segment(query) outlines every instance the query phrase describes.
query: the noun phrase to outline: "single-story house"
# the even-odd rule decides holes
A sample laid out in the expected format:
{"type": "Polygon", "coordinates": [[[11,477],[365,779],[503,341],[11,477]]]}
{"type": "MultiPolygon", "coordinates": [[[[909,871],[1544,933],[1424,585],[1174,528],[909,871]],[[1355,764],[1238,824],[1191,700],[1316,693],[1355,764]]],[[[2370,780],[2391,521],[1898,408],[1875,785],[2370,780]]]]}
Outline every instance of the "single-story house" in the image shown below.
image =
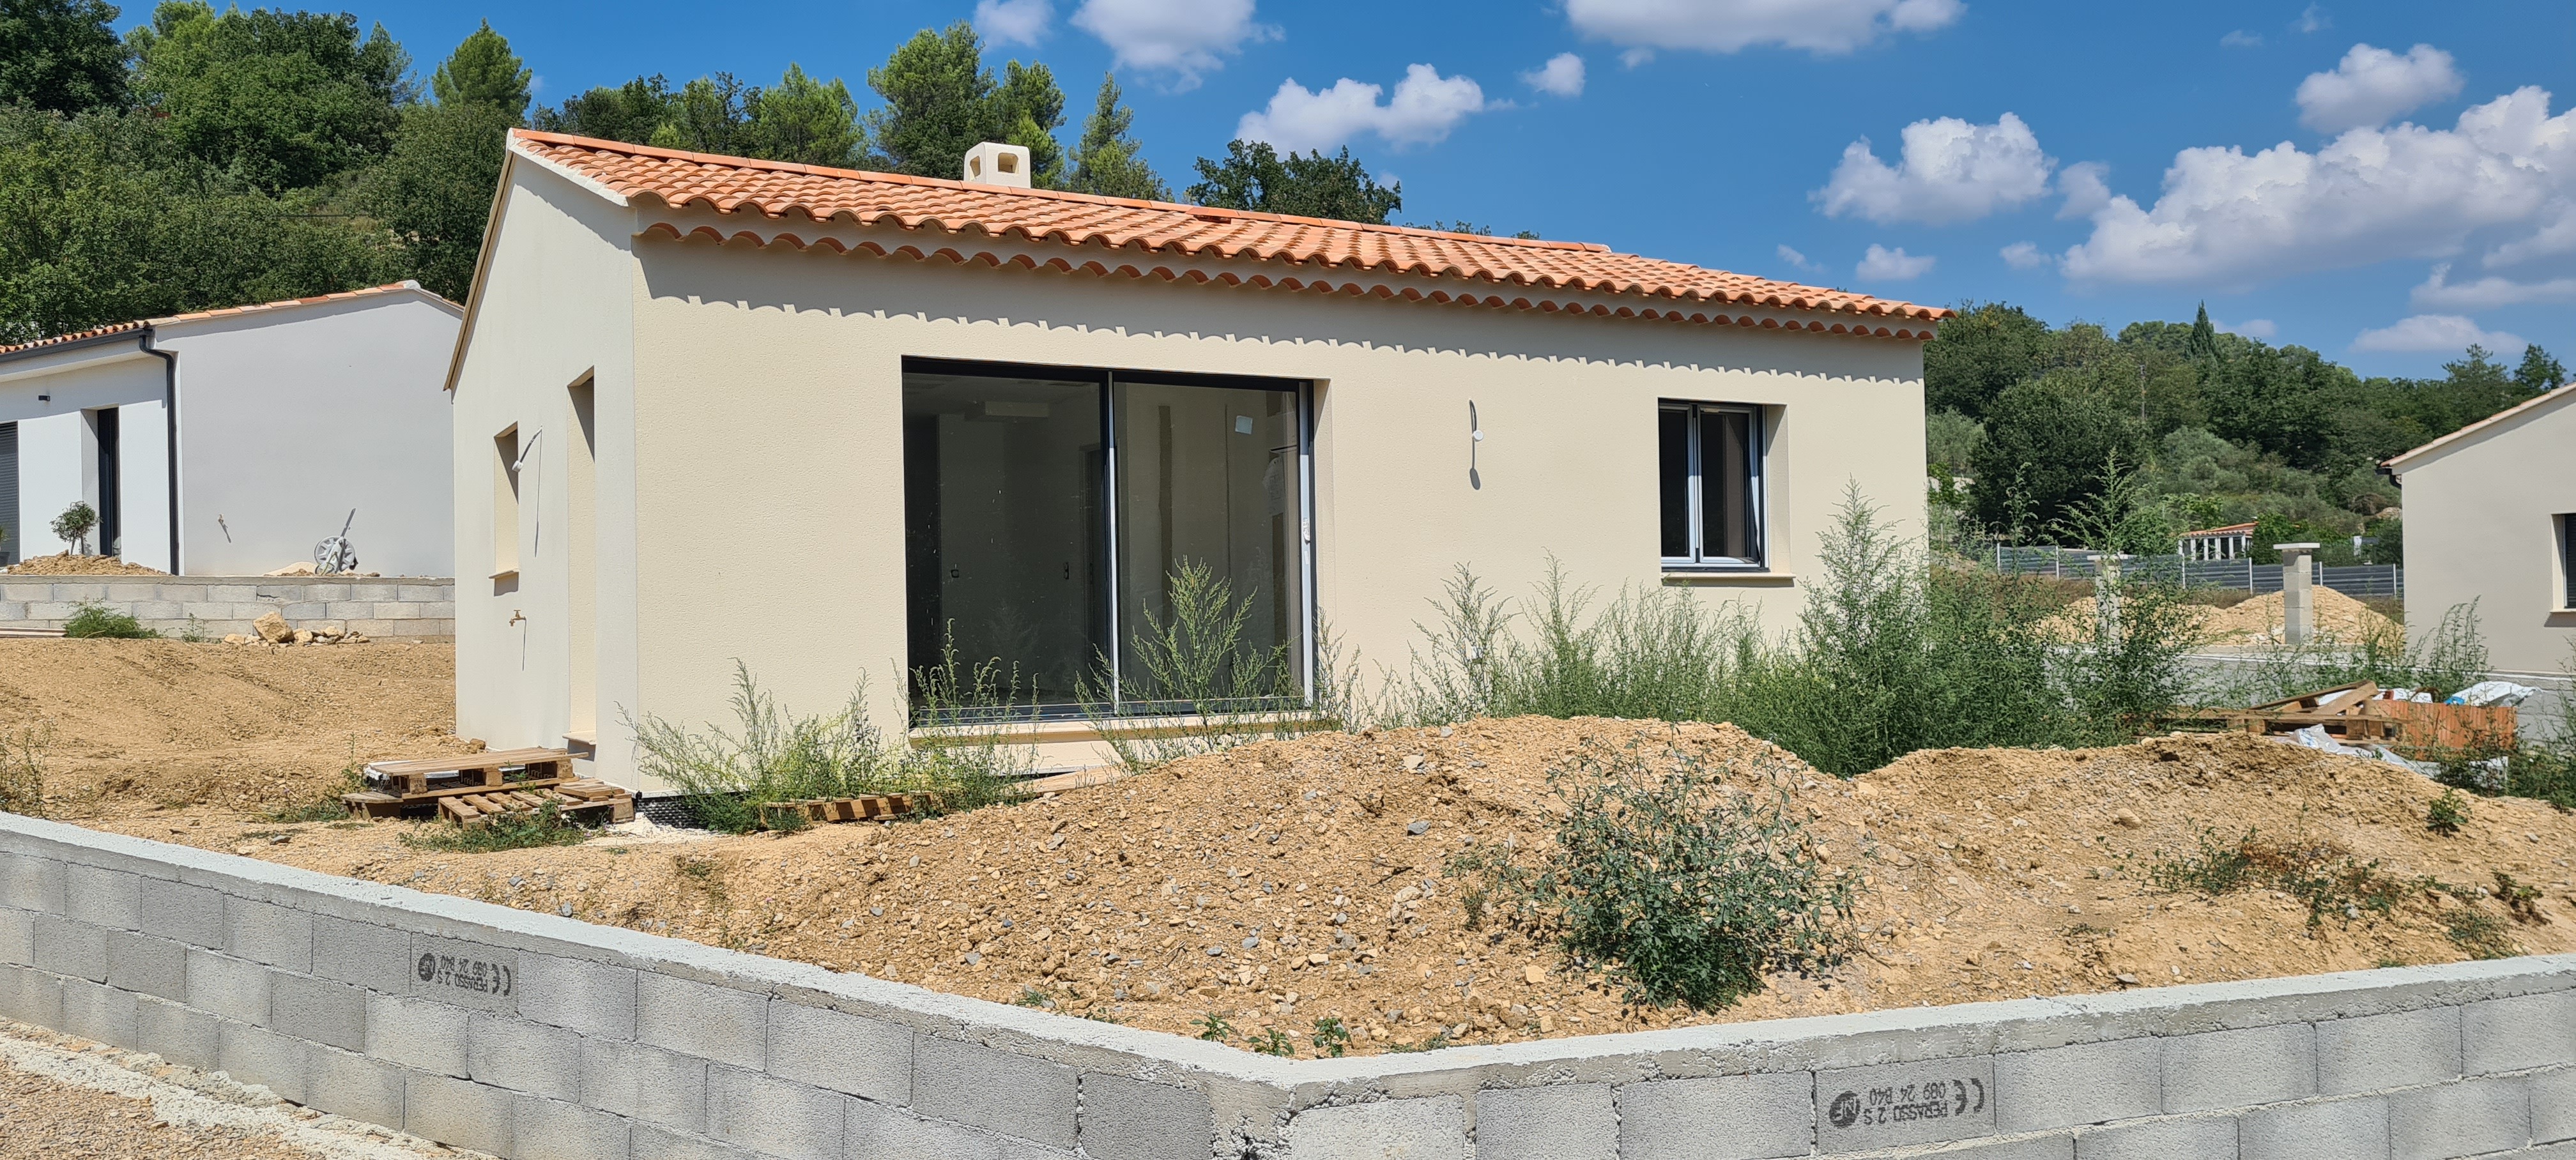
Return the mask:
{"type": "Polygon", "coordinates": [[[87,502],[98,517],[86,547],[170,573],[195,576],[254,576],[313,557],[317,543],[347,529],[362,569],[387,575],[448,576],[453,566],[448,404],[440,386],[463,310],[413,282],[342,293],[133,321],[0,349],[0,564],[68,550],[51,525],[74,502],[87,502]]]}
{"type": "Polygon", "coordinates": [[[2252,523],[2242,523],[2186,532],[2179,538],[2179,553],[2187,559],[2197,561],[2223,561],[2249,558],[2253,550],[2251,538],[2256,525],[2252,523]]]}
{"type": "MultiPolygon", "coordinates": [[[[1906,536],[1922,533],[1925,464],[1921,348],[1945,310],[1623,254],[1595,244],[1501,238],[1034,190],[1012,146],[979,146],[962,181],[821,168],[514,131],[454,362],[459,731],[499,746],[597,745],[587,770],[642,790],[627,720],[724,723],[737,659],[793,712],[830,711],[864,681],[879,727],[902,728],[907,674],[954,649],[963,664],[998,658],[1045,718],[1074,718],[1084,680],[1133,681],[1137,627],[1164,612],[1175,569],[1204,566],[1252,603],[1247,642],[1287,651],[1311,690],[1328,630],[1336,658],[1370,673],[1405,662],[1458,566],[1520,598],[1554,558],[1588,587],[1682,586],[1748,604],[1785,629],[1818,569],[1818,539],[1853,486],[1906,536]]],[[[1080,747],[1086,727],[1063,719],[1029,726],[1033,741],[1080,747]]]]}
{"type": "Polygon", "coordinates": [[[2384,462],[2403,485],[2407,624],[2417,637],[2437,627],[2448,610],[2474,601],[2493,667],[2506,672],[2550,675],[2576,657],[2576,508],[2576,384],[2565,385],[2384,462]]]}

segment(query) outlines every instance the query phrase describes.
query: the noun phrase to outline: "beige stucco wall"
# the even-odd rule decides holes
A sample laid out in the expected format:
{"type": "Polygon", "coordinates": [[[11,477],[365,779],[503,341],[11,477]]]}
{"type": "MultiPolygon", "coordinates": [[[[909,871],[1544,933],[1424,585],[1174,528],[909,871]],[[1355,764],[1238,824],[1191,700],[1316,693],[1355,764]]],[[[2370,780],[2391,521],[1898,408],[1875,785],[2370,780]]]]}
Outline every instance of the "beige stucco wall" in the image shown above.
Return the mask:
{"type": "MultiPolygon", "coordinates": [[[[1454,565],[1467,563],[1500,592],[1523,598],[1553,553],[1577,580],[1604,590],[1666,583],[1657,553],[1656,410],[1663,398],[1759,404],[1771,409],[1765,523],[1774,573],[1760,578],[1688,581],[1703,600],[1744,600],[1785,628],[1814,572],[1816,537],[1852,482],[1912,535],[1924,514],[1919,343],[1297,294],[1287,292],[650,237],[633,242],[629,283],[603,257],[579,294],[627,297],[582,308],[601,319],[632,310],[631,411],[618,413],[601,367],[600,518],[631,487],[631,614],[603,591],[602,625],[632,626],[631,708],[683,722],[726,721],[733,661],[744,661],[794,711],[827,711],[865,680],[879,724],[896,724],[905,646],[900,374],[906,356],[1265,376],[1315,381],[1317,598],[1340,644],[1368,671],[1404,662],[1454,565]],[[1470,481],[1469,401],[1485,430],[1470,481]],[[630,436],[632,460],[620,462],[610,446],[630,436]]],[[[499,635],[459,591],[460,681],[460,729],[500,718],[499,703],[520,705],[510,724],[537,740],[567,678],[534,648],[523,662],[499,635]]],[[[525,369],[493,394],[560,392],[575,335],[520,325],[476,334],[466,379],[539,350],[547,370],[525,369]]],[[[459,395],[459,552],[476,545],[475,514],[489,505],[489,440],[502,410],[465,420],[459,395]]],[[[486,328],[512,268],[512,234],[575,227],[550,213],[514,213],[495,259],[486,328]]],[[[602,773],[626,777],[611,744],[619,714],[602,711],[602,773]]],[[[523,570],[521,603],[547,583],[542,555],[523,570]]],[[[617,575],[621,556],[602,532],[602,575],[617,575]]]]}
{"type": "Polygon", "coordinates": [[[2403,470],[2407,621],[2417,637],[2438,623],[2447,609],[2475,600],[2494,668],[2510,672],[2551,673],[2570,662],[2576,639],[2576,614],[2565,607],[2555,516],[2576,511],[2576,392],[2476,433],[2403,470]]]}

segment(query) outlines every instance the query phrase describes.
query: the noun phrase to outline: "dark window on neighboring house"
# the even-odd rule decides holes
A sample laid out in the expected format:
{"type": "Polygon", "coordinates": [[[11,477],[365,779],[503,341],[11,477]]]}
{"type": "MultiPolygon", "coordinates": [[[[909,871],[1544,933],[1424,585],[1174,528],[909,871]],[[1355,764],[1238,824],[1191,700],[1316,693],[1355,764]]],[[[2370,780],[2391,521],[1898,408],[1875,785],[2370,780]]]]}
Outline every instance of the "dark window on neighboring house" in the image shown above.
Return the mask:
{"type": "Polygon", "coordinates": [[[114,408],[103,408],[91,412],[96,447],[98,508],[97,517],[97,551],[103,555],[121,555],[122,520],[120,412],[114,408]]]}
{"type": "Polygon", "coordinates": [[[2576,609],[2576,514],[2561,514],[2557,519],[2559,526],[2559,542],[2562,570],[2562,608],[2576,609]]]}
{"type": "Polygon", "coordinates": [[[18,563],[22,549],[19,513],[18,454],[18,433],[16,423],[0,423],[0,567],[18,563]]]}
{"type": "Polygon", "coordinates": [[[1762,416],[1757,408],[1737,405],[1668,402],[1661,405],[1659,420],[1660,533],[1662,558],[1668,566],[1760,568],[1765,563],[1762,530],[1762,416]]]}

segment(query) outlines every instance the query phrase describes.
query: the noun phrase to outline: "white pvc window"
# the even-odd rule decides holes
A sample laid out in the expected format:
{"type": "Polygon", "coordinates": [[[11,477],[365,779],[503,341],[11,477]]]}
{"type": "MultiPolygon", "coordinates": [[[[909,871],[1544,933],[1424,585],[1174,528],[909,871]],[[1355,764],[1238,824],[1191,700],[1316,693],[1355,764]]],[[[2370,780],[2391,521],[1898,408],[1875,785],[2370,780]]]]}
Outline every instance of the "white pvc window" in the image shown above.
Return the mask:
{"type": "Polygon", "coordinates": [[[1669,568],[1758,569],[1765,565],[1763,530],[1763,423],[1759,408],[1743,405],[1665,401],[1660,408],[1658,429],[1661,557],[1669,568]]]}

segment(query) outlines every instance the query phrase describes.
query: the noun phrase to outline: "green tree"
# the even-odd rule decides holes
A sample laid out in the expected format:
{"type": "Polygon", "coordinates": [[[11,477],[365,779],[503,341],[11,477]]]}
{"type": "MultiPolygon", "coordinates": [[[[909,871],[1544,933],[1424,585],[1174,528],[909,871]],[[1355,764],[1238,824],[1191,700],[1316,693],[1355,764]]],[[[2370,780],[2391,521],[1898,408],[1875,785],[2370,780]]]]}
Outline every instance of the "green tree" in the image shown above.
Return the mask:
{"type": "Polygon", "coordinates": [[[506,39],[491,29],[487,20],[473,33],[469,35],[431,77],[431,90],[440,105],[481,104],[502,111],[513,125],[521,124],[529,103],[533,73],[511,49],[506,39]]]}
{"type": "Polygon", "coordinates": [[[2049,326],[2017,307],[1996,303],[1962,302],[1953,316],[1939,323],[1935,340],[1924,347],[1925,405],[1932,411],[1951,410],[1975,420],[1983,417],[1989,404],[2007,389],[2037,374],[2044,367],[2051,333],[2049,326]]]}
{"type": "Polygon", "coordinates": [[[2071,509],[2097,489],[2105,462],[2142,462],[2143,430],[2133,413],[2104,398],[2057,383],[2033,381],[2011,387],[1996,398],[1987,415],[1985,437],[1971,453],[1975,514],[1986,526],[2027,535],[2038,533],[2068,518],[2071,509]]]}
{"type": "Polygon", "coordinates": [[[565,101],[558,109],[537,108],[533,127],[547,131],[639,144],[651,144],[659,127],[674,115],[679,101],[662,75],[638,78],[616,87],[599,86],[565,101]]]}
{"type": "Polygon", "coordinates": [[[2555,388],[2568,382],[2566,368],[2537,344],[2527,346],[2513,378],[2514,386],[2527,393],[2538,394],[2555,388]]]}
{"type": "Polygon", "coordinates": [[[981,64],[982,43],[970,23],[960,21],[941,31],[923,30],[897,49],[883,66],[869,70],[868,82],[885,104],[867,116],[866,131],[879,153],[877,163],[895,172],[953,179],[961,174],[965,153],[986,141],[1018,144],[1030,150],[1032,184],[1050,188],[1062,182],[1063,150],[1053,134],[1063,125],[1064,97],[1048,67],[1010,61],[1000,82],[981,64]]]}
{"type": "Polygon", "coordinates": [[[127,51],[111,28],[120,10],[102,0],[0,0],[0,104],[18,104],[67,114],[124,104],[127,51]]]}
{"type": "Polygon", "coordinates": [[[2184,351],[2194,362],[2208,362],[2217,360],[2220,356],[2214,326],[2210,319],[2204,302],[2200,304],[2184,351]]]}
{"type": "Polygon", "coordinates": [[[1188,199],[1200,205],[1379,224],[1402,206],[1400,188],[1379,185],[1345,147],[1335,157],[1325,157],[1318,151],[1281,157],[1268,142],[1231,141],[1223,161],[1201,157],[1193,165],[1200,179],[1187,190],[1188,199]]]}
{"type": "Polygon", "coordinates": [[[502,105],[468,100],[410,107],[386,159],[367,173],[357,203],[391,234],[393,245],[387,259],[431,291],[461,302],[468,293],[504,160],[507,132],[517,121],[502,105]]]}
{"type": "Polygon", "coordinates": [[[1086,121],[1084,133],[1074,152],[1064,188],[1098,195],[1168,202],[1172,198],[1167,184],[1141,156],[1141,147],[1132,137],[1133,110],[1121,104],[1121,91],[1113,75],[1104,75],[1093,112],[1086,121]]]}
{"type": "MultiPolygon", "coordinates": [[[[1006,63],[1004,78],[989,99],[988,125],[993,130],[991,139],[1029,149],[1032,183],[1039,188],[1061,188],[1064,174],[1064,149],[1055,134],[1064,125],[1065,98],[1048,67],[1042,63],[1026,66],[1015,60],[1006,63]]],[[[957,176],[954,168],[947,176],[957,176]]]]}
{"type": "Polygon", "coordinates": [[[812,79],[794,62],[777,86],[751,91],[744,101],[746,116],[737,145],[746,155],[773,160],[844,168],[858,163],[864,144],[855,102],[844,82],[836,78],[827,85],[812,79]]]}
{"type": "Polygon", "coordinates": [[[354,16],[266,10],[216,12],[195,0],[175,0],[157,8],[152,22],[128,35],[139,63],[133,79],[138,96],[169,120],[168,132],[188,153],[266,193],[312,187],[364,165],[384,152],[401,120],[399,106],[409,100],[408,57],[380,25],[362,40],[354,16]]]}
{"type": "Polygon", "coordinates": [[[654,128],[649,145],[718,154],[740,154],[739,139],[748,124],[746,88],[729,73],[719,72],[710,77],[689,81],[672,100],[669,114],[654,128]]]}

